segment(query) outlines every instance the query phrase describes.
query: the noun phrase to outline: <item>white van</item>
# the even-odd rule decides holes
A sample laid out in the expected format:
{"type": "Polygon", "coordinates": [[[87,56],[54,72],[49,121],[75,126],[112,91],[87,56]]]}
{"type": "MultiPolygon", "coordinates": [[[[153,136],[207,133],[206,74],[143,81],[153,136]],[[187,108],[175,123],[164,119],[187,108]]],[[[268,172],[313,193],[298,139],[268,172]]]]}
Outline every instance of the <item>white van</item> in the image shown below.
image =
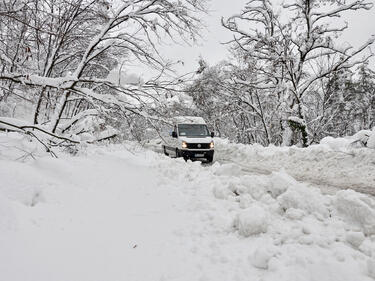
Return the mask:
{"type": "Polygon", "coordinates": [[[213,142],[214,133],[209,131],[203,118],[199,117],[180,116],[173,118],[173,127],[171,128],[169,136],[164,139],[162,146],[164,154],[173,157],[183,157],[186,161],[187,159],[198,160],[205,160],[208,162],[212,162],[214,154],[214,140],[213,142]]]}

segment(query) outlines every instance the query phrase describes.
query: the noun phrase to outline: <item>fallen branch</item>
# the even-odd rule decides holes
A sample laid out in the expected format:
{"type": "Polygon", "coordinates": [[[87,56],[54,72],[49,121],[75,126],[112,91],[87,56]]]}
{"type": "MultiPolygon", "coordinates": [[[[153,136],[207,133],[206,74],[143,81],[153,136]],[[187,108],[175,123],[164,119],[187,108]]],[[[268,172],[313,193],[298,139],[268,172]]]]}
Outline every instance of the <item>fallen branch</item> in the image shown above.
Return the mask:
{"type": "MultiPolygon", "coordinates": [[[[13,127],[20,130],[24,132],[24,133],[29,132],[31,132],[26,129],[30,129],[37,130],[50,136],[73,143],[78,144],[80,144],[80,142],[61,136],[49,132],[36,126],[30,125],[25,125],[21,126],[17,125],[4,121],[0,119],[0,124],[3,124],[8,126],[13,127]]],[[[8,129],[4,129],[2,130],[6,130],[8,129]]],[[[1,127],[0,129],[1,131],[1,127]]]]}
{"type": "Polygon", "coordinates": [[[96,142],[99,142],[111,139],[116,137],[119,135],[116,133],[102,138],[101,138],[91,141],[87,141],[87,143],[92,144],[96,142]]]}
{"type": "Polygon", "coordinates": [[[67,141],[75,144],[79,144],[80,142],[72,140],[68,138],[56,135],[38,127],[29,125],[16,125],[5,121],[0,119],[0,123],[12,128],[16,128],[14,130],[6,128],[0,128],[0,130],[9,131],[19,132],[24,134],[29,135],[37,140],[46,150],[46,152],[50,153],[54,158],[58,158],[56,154],[51,150],[50,146],[45,143],[29,129],[36,130],[53,137],[63,140],[63,142],[67,141]]]}

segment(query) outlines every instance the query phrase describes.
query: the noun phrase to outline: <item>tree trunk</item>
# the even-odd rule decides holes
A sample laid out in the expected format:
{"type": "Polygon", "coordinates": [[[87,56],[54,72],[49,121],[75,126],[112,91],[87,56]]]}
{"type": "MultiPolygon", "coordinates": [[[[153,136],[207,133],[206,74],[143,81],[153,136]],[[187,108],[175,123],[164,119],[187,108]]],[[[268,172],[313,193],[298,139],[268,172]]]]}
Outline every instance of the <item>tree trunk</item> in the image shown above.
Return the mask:
{"type": "Polygon", "coordinates": [[[58,125],[61,118],[67,102],[68,97],[70,96],[70,92],[69,91],[65,91],[62,96],[57,105],[56,106],[53,116],[51,120],[51,125],[52,133],[55,133],[56,130],[58,125]]]}

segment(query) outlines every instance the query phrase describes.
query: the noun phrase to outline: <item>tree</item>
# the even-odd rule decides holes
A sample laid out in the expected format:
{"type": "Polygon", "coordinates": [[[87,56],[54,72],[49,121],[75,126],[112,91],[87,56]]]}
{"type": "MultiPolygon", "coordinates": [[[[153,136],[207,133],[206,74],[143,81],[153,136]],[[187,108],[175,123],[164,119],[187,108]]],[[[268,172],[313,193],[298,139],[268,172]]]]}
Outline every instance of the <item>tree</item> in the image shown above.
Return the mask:
{"type": "Polygon", "coordinates": [[[47,130],[54,134],[66,131],[66,125],[58,128],[63,117],[73,120],[86,117],[83,111],[95,109],[99,112],[111,113],[130,112],[147,118],[146,109],[150,103],[156,101],[156,94],[170,84],[165,84],[159,79],[152,79],[141,84],[117,83],[107,78],[109,72],[125,60],[133,60],[163,73],[170,67],[170,63],[160,56],[157,43],[163,38],[168,37],[174,40],[194,41],[199,31],[200,21],[198,14],[205,11],[205,0],[186,0],[182,1],[162,0],[124,0],[115,2],[87,0],[69,0],[65,1],[39,0],[20,1],[14,0],[11,5],[1,6],[1,36],[5,43],[0,46],[1,62],[4,63],[0,73],[0,79],[6,92],[25,92],[36,100],[33,124],[41,123],[41,105],[45,104],[47,130]],[[16,51],[9,44],[18,40],[21,45],[21,51],[16,51]]]}
{"type": "Polygon", "coordinates": [[[354,1],[347,3],[336,1],[325,2],[316,0],[298,0],[285,4],[280,15],[274,12],[271,2],[267,0],[253,0],[248,2],[241,14],[233,16],[221,23],[234,34],[234,38],[231,42],[235,50],[240,50],[256,61],[256,76],[250,81],[237,80],[237,82],[249,85],[263,92],[272,92],[277,95],[282,95],[281,99],[283,103],[280,108],[283,112],[283,145],[290,145],[298,141],[303,147],[309,145],[309,123],[305,103],[310,100],[309,94],[314,91],[314,87],[329,77],[332,73],[351,68],[368,60],[369,56],[359,57],[367,47],[374,43],[375,36],[373,36],[359,48],[355,49],[349,46],[343,46],[335,39],[349,26],[345,23],[339,26],[334,26],[329,20],[333,18],[340,18],[346,11],[369,10],[374,5],[364,0],[354,1]]]}

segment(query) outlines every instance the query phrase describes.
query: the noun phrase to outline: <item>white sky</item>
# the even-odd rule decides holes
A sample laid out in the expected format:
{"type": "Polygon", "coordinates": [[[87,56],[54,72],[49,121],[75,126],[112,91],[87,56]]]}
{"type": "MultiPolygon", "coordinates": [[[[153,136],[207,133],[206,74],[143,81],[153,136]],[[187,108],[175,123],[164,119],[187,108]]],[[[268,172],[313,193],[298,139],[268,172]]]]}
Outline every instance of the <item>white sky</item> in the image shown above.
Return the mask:
{"type": "MultiPolygon", "coordinates": [[[[179,74],[182,74],[197,70],[199,57],[202,56],[211,66],[223,60],[228,58],[227,46],[223,45],[222,43],[231,39],[233,35],[221,25],[221,17],[227,18],[232,15],[239,13],[249,0],[211,0],[210,7],[210,14],[205,18],[206,26],[202,33],[202,38],[196,45],[192,46],[183,45],[177,46],[173,44],[162,46],[162,53],[165,57],[175,61],[180,60],[184,62],[184,65],[180,65],[176,69],[179,74]]],[[[341,40],[355,47],[361,45],[367,41],[371,34],[375,34],[375,7],[369,11],[360,11],[344,14],[345,18],[348,22],[349,28],[345,33],[341,40]]],[[[147,73],[142,73],[141,76],[148,77],[147,73]]],[[[374,67],[374,58],[371,64],[374,67]]],[[[276,3],[281,1],[273,0],[276,3]]],[[[368,1],[375,3],[375,0],[368,1]]],[[[143,72],[140,68],[138,72],[143,72]]],[[[373,49],[375,53],[375,45],[373,49]]]]}

